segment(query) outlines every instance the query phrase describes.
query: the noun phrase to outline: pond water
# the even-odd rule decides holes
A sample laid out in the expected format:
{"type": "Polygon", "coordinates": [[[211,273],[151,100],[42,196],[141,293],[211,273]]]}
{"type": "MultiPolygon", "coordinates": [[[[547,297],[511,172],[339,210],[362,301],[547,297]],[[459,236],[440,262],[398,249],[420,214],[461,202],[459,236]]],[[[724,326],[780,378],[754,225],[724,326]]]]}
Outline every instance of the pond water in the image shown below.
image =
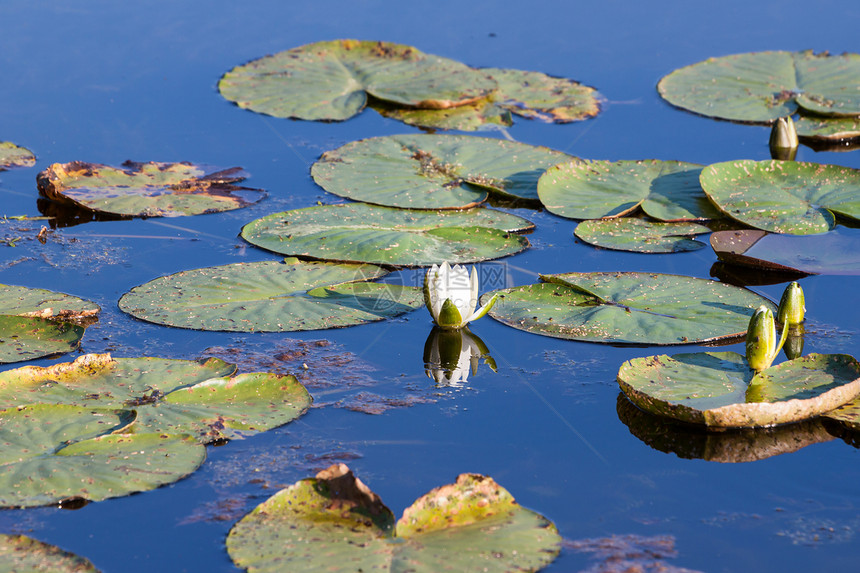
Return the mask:
{"type": "MultiPolygon", "coordinates": [[[[191,217],[90,223],[54,229],[45,246],[35,240],[37,221],[15,247],[0,246],[0,283],[58,290],[96,301],[103,309],[99,322],[87,330],[80,352],[110,352],[117,356],[196,358],[221,350],[221,357],[275,355],[278,366],[303,373],[318,406],[288,426],[208,450],[208,459],[199,471],[174,485],[73,510],[52,507],[0,512],[0,532],[22,532],[88,558],[103,571],[234,571],[223,542],[231,524],[273,492],[337,461],[345,461],[397,515],[417,497],[467,471],[491,475],[524,505],[551,518],[567,541],[626,535],[662,538],[666,564],[698,571],[853,570],[860,533],[860,468],[855,437],[825,439],[796,451],[749,463],[720,463],[717,451],[745,448],[742,442],[707,442],[701,433],[674,430],[650,418],[633,423],[614,378],[620,364],[631,357],[662,353],[660,348],[618,347],[557,340],[516,331],[486,317],[473,326],[499,365],[495,374],[485,365],[460,388],[437,388],[424,374],[422,353],[432,322],[423,309],[396,320],[352,328],[290,334],[229,334],[173,329],[137,321],[117,310],[116,301],[131,287],[181,269],[278,258],[238,239],[240,226],[269,212],[338,201],[313,184],[308,168],[321,153],[355,139],[418,131],[369,111],[341,124],[280,120],[240,110],[220,97],[215,84],[225,71],[256,57],[319,40],[347,38],[390,40],[474,65],[539,70],[595,86],[608,99],[599,118],[564,126],[519,120],[507,133],[514,139],[593,159],[674,159],[705,164],[741,158],[768,159],[768,128],[714,121],[674,109],[659,99],[654,85],[667,72],[712,56],[773,49],[856,52],[860,5],[851,0],[711,3],[613,1],[584,5],[568,2],[303,2],[37,2],[6,0],[0,6],[0,138],[34,150],[38,165],[0,174],[0,215],[37,215],[35,174],[54,162],[190,161],[226,167],[243,166],[251,175],[246,184],[269,191],[268,199],[242,211],[191,217]]],[[[655,271],[750,282],[754,291],[778,300],[784,279],[720,268],[710,248],[684,254],[642,255],[598,250],[573,241],[574,221],[520,208],[515,212],[537,223],[529,251],[483,266],[488,290],[501,270],[512,284],[531,284],[539,273],[612,270],[655,271]]],[[[802,279],[809,311],[805,351],[860,354],[858,276],[815,276],[802,279]]],[[[860,152],[816,152],[801,145],[797,159],[860,168],[860,152]]],[[[601,560],[566,547],[548,571],[583,571],[601,560]]],[[[773,438],[784,446],[802,438],[798,429],[773,438]]],[[[421,273],[405,270],[392,279],[417,284],[421,273]]],[[[47,366],[75,355],[32,362],[47,366]]]]}

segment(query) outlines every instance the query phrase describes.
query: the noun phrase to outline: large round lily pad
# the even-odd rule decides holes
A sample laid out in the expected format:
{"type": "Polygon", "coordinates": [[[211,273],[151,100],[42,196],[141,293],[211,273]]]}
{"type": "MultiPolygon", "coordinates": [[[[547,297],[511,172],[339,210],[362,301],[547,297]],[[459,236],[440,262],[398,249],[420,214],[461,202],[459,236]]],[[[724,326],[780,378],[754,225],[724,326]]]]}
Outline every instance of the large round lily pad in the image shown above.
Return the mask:
{"type": "Polygon", "coordinates": [[[30,150],[16,145],[10,142],[0,141],[0,171],[20,167],[32,167],[35,163],[35,156],[30,150]]]}
{"type": "Polygon", "coordinates": [[[461,474],[455,483],[432,490],[409,507],[395,525],[393,514],[344,464],[319,472],[316,478],[303,480],[275,494],[234,525],[227,538],[227,548],[233,562],[251,572],[300,571],[387,571],[391,572],[456,570],[498,572],[535,571],[555,560],[561,540],[553,524],[543,517],[518,505],[507,491],[490,478],[474,474],[461,474]]]}
{"type": "Polygon", "coordinates": [[[711,231],[708,227],[692,223],[674,222],[668,223],[647,221],[638,218],[620,217],[621,218],[587,220],[580,222],[575,229],[575,234],[579,239],[596,246],[610,249],[646,253],[667,253],[692,251],[702,248],[705,244],[690,237],[711,231]]]}
{"type": "Polygon", "coordinates": [[[577,219],[593,219],[617,217],[628,214],[640,207],[648,216],[663,221],[684,221],[716,218],[720,215],[703,193],[699,181],[702,166],[678,161],[637,160],[633,161],[581,161],[561,163],[547,170],[538,180],[537,191],[540,199],[550,212],[563,217],[577,219]]]}
{"type": "Polygon", "coordinates": [[[222,96],[243,108],[273,116],[315,120],[345,120],[360,112],[365,107],[368,96],[406,107],[440,109],[455,107],[486,96],[496,88],[496,83],[481,72],[456,61],[423,53],[414,47],[386,42],[347,40],[335,40],[309,44],[258,59],[237,67],[224,75],[218,84],[222,96]]]}
{"type": "Polygon", "coordinates": [[[860,271],[860,234],[857,230],[840,227],[835,230],[820,235],[804,236],[773,234],[754,229],[747,229],[715,232],[711,236],[710,243],[719,259],[729,263],[769,270],[795,272],[807,274],[858,275],[860,271]]]}
{"type": "Polygon", "coordinates": [[[635,272],[599,272],[541,275],[542,283],[511,288],[485,294],[481,301],[496,293],[501,295],[489,313],[494,318],[512,327],[537,334],[560,338],[597,342],[665,345],[707,342],[742,336],[746,332],[750,318],[758,306],[765,305],[775,311],[775,306],[768,300],[748,290],[714,281],[677,275],[635,272]]]}
{"type": "Polygon", "coordinates": [[[58,573],[99,573],[89,560],[63,550],[56,546],[41,542],[25,535],[18,535],[0,534],[0,573],[22,573],[26,571],[58,573]]]}
{"type": "Polygon", "coordinates": [[[808,419],[832,410],[848,402],[860,394],[860,364],[852,356],[812,354],[773,366],[757,373],[750,369],[743,356],[733,352],[707,352],[637,358],[624,362],[617,377],[622,390],[634,404],[649,412],[713,428],[732,428],[770,426],[808,419]]]}
{"type": "Polygon", "coordinates": [[[247,177],[240,168],[217,170],[188,163],[124,162],[122,168],[76,161],[64,164],[55,163],[38,175],[37,184],[41,195],[56,202],[68,204],[98,212],[122,216],[169,217],[226,211],[244,207],[260,200],[266,195],[262,191],[233,185],[247,177]]]}
{"type": "Polygon", "coordinates": [[[119,309],[143,320],[176,327],[209,330],[248,332],[258,331],[277,332],[323,329],[356,325],[397,316],[423,305],[423,296],[419,288],[393,284],[365,282],[385,275],[388,271],[372,265],[339,264],[319,262],[300,262],[293,259],[285,262],[240,263],[185,271],[159,278],[134,288],[120,298],[119,309]]]}
{"type": "Polygon", "coordinates": [[[250,243],[281,254],[333,260],[408,266],[427,266],[447,261],[452,264],[489,260],[517,253],[528,247],[528,239],[515,233],[533,228],[532,223],[518,216],[496,210],[477,208],[461,211],[405,210],[357,203],[310,207],[274,214],[252,221],[243,228],[241,236],[250,243]]]}
{"type": "Polygon", "coordinates": [[[363,202],[395,207],[429,209],[461,209],[474,206],[484,201],[489,193],[499,194],[505,197],[537,200],[537,179],[549,167],[563,161],[576,160],[569,155],[543,147],[497,139],[452,135],[416,134],[378,137],[356,141],[324,154],[312,167],[311,174],[317,183],[331,193],[363,202]]]}
{"type": "Polygon", "coordinates": [[[497,83],[497,89],[486,98],[466,105],[447,109],[412,109],[394,106],[383,106],[373,105],[381,114],[410,124],[427,128],[471,131],[494,126],[509,126],[513,124],[512,115],[558,123],[565,123],[587,119],[596,116],[600,111],[600,94],[594,89],[569,79],[553,77],[539,72],[494,68],[479,69],[497,83]]]}
{"type": "Polygon", "coordinates": [[[97,501],[152,489],[178,480],[196,470],[205,458],[205,447],[189,436],[152,433],[130,435],[107,432],[120,430],[133,416],[133,412],[50,404],[38,404],[3,410],[0,416],[0,507],[28,507],[50,504],[72,499],[97,501]]]}
{"type": "Polygon", "coordinates": [[[847,54],[831,55],[826,53],[774,51],[738,54],[709,59],[674,71],[660,80],[657,91],[673,105],[706,116],[746,122],[770,122],[793,114],[800,108],[819,115],[836,116],[860,116],[860,92],[855,88],[860,82],[860,54],[847,54]]]}
{"type": "Polygon", "coordinates": [[[700,179],[704,191],[715,205],[728,216],[750,226],[776,233],[803,235],[825,233],[835,227],[835,214],[860,220],[860,170],[837,166],[803,162],[772,160],[763,161],[739,160],[713,164],[703,169],[700,179]]]}

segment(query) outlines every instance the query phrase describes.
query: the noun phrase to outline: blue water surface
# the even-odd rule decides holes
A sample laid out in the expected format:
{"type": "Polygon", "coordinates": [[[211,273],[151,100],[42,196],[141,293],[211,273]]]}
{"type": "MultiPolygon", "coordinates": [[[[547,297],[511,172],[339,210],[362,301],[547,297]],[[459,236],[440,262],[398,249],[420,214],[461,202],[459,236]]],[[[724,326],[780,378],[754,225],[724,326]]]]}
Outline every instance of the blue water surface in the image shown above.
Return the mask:
{"type": "MultiPolygon", "coordinates": [[[[235,571],[223,543],[232,523],[276,490],[343,460],[399,515],[415,498],[467,471],[491,475],[524,505],[550,518],[567,541],[625,535],[666,536],[674,550],[661,554],[667,564],[705,572],[855,570],[860,556],[860,470],[857,447],[825,433],[805,448],[800,433],[779,433],[773,447],[796,451],[752,462],[719,463],[721,448],[740,452],[744,443],[707,442],[701,433],[676,431],[652,420],[632,426],[614,376],[624,360],[665,350],[576,343],[523,333],[486,318],[474,325],[499,365],[494,375],[485,364],[464,388],[437,388],[424,375],[422,351],[432,323],[423,309],[393,321],[339,330],[285,334],[231,334],[172,329],[135,320],[116,309],[117,298],[134,286],[178,270],[245,261],[277,260],[276,256],[246,244],[237,235],[242,225],[269,212],[340,201],[314,185],[308,170],[321,153],[355,139],[418,131],[369,110],[342,124],[275,119],[239,109],[219,96],[216,84],[223,72],[254,58],[315,41],[348,38],[399,42],[470,64],[540,71],[594,85],[607,99],[598,118],[565,126],[520,120],[507,132],[512,139],[594,159],[674,159],[705,164],[734,159],[768,159],[768,128],[715,121],[674,109],[659,98],[654,87],[663,74],[710,57],[760,50],[859,51],[860,4],[853,0],[703,3],[683,1],[384,2],[82,1],[78,2],[5,0],[0,8],[0,139],[29,148],[38,156],[36,167],[0,173],[0,215],[38,215],[35,174],[54,162],[187,161],[247,169],[247,184],[270,192],[259,205],[228,213],[169,219],[94,222],[55,230],[46,246],[33,240],[40,224],[36,221],[14,248],[0,245],[0,283],[54,289],[93,300],[104,309],[98,324],[88,329],[80,352],[112,352],[115,356],[201,357],[214,347],[270,354],[295,350],[285,366],[318,378],[312,392],[319,407],[285,427],[208,450],[208,460],[197,473],[169,487],[68,510],[53,507],[0,512],[0,532],[22,532],[88,558],[102,571],[235,571]],[[376,415],[344,408],[360,391],[386,397],[394,407],[376,415]],[[322,349],[295,341],[329,341],[322,349]]],[[[515,212],[537,223],[530,250],[498,262],[512,284],[531,284],[539,273],[636,269],[727,279],[710,248],[673,255],[642,255],[599,250],[573,241],[574,222],[524,208],[515,212]]],[[[858,333],[860,278],[815,276],[804,279],[809,321],[805,352],[860,353],[858,333]]],[[[860,168],[860,151],[817,152],[801,146],[798,159],[860,168]]],[[[566,547],[548,571],[579,571],[596,564],[595,558],[566,547]]],[[[777,299],[785,284],[752,285],[758,293],[777,299]]],[[[396,279],[414,283],[420,274],[405,270],[396,279]]],[[[74,357],[33,361],[44,366],[74,357]]]]}

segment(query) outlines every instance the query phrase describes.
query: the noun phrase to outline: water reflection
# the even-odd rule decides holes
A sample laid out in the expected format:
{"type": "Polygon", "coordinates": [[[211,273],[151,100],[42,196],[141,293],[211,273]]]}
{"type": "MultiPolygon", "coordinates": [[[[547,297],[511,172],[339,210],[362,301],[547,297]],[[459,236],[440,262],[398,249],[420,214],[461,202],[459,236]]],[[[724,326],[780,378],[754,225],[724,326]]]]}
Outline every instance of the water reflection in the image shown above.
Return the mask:
{"type": "Polygon", "coordinates": [[[726,463],[737,463],[755,461],[799,450],[808,445],[830,441],[835,438],[826,428],[820,418],[775,427],[721,432],[708,431],[703,428],[677,422],[642,411],[630,402],[623,393],[619,393],[617,400],[617,413],[620,420],[627,426],[631,433],[653,449],[667,453],[673,453],[681,458],[694,459],[726,463]]]}
{"type": "Polygon", "coordinates": [[[469,374],[477,376],[480,359],[495,373],[497,369],[494,359],[490,355],[487,346],[478,336],[472,333],[466,328],[452,330],[433,327],[425,343],[423,358],[427,376],[435,381],[437,387],[462,387],[467,383],[469,374]]]}

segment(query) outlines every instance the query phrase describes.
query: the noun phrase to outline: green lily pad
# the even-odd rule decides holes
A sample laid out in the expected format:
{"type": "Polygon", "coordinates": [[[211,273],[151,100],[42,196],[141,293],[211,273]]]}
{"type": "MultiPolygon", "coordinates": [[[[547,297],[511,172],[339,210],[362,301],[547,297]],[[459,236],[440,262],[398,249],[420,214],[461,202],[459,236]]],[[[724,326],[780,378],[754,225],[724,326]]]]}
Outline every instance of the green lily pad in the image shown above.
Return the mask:
{"type": "Polygon", "coordinates": [[[485,99],[456,108],[441,110],[424,109],[420,110],[391,106],[374,107],[383,115],[417,126],[436,129],[451,129],[470,131],[496,125],[506,127],[513,124],[512,115],[558,123],[565,123],[587,119],[596,116],[600,111],[600,95],[595,89],[568,79],[552,77],[542,73],[498,68],[485,68],[479,70],[495,81],[499,87],[485,99]]]}
{"type": "Polygon", "coordinates": [[[224,75],[219,82],[219,91],[224,98],[245,109],[278,117],[312,120],[345,120],[360,112],[365,107],[368,96],[403,106],[418,108],[443,109],[465,104],[486,96],[496,88],[496,84],[483,73],[456,61],[423,53],[414,47],[386,42],[347,40],[336,40],[309,44],[258,59],[237,67],[224,75]]]}
{"type": "Polygon", "coordinates": [[[833,117],[801,115],[794,120],[795,127],[799,137],[815,141],[827,141],[860,138],[860,118],[854,117],[839,118],[833,117]]]}
{"type": "Polygon", "coordinates": [[[481,208],[459,211],[404,210],[358,203],[318,206],[277,213],[255,220],[243,227],[241,237],[255,245],[280,254],[333,260],[407,266],[427,266],[447,261],[452,264],[489,260],[517,253],[528,247],[528,240],[516,232],[532,229],[534,225],[525,219],[501,211],[481,208]]]}
{"type": "Polygon", "coordinates": [[[705,244],[689,236],[710,232],[709,228],[699,224],[674,222],[670,223],[657,223],[635,218],[622,217],[611,219],[586,220],[579,223],[575,230],[575,234],[579,239],[596,246],[611,249],[647,253],[667,253],[693,251],[702,248],[705,244]]]}
{"type": "Polygon", "coordinates": [[[744,463],[757,461],[783,454],[792,453],[810,445],[831,441],[835,437],[827,430],[820,417],[774,427],[742,429],[724,432],[714,431],[650,413],[640,409],[628,400],[624,393],[620,391],[617,403],[618,418],[628,427],[630,433],[655,450],[676,455],[685,459],[701,459],[712,462],[725,463],[744,463]]]}
{"type": "Polygon", "coordinates": [[[384,276],[388,272],[373,265],[340,264],[291,260],[286,263],[272,261],[234,264],[190,270],[159,278],[134,288],[120,298],[119,305],[121,310],[145,321],[183,328],[243,332],[279,332],[333,328],[367,323],[397,316],[423,305],[422,289],[394,284],[363,282],[384,276]]]}
{"type": "Polygon", "coordinates": [[[502,295],[488,314],[509,326],[537,334],[560,338],[596,342],[665,345],[707,342],[743,336],[746,332],[750,318],[757,306],[764,305],[775,311],[775,306],[768,300],[748,290],[714,281],[677,275],[635,272],[601,272],[541,275],[542,283],[511,288],[484,294],[482,302],[495,293],[502,295]]]}
{"type": "Polygon", "coordinates": [[[716,232],[711,235],[710,243],[718,258],[724,262],[768,270],[794,272],[806,274],[854,275],[860,274],[860,236],[856,230],[841,228],[819,235],[803,236],[772,234],[764,231],[748,229],[716,232]]]}
{"type": "Polygon", "coordinates": [[[32,167],[35,163],[35,156],[30,150],[16,145],[10,142],[0,141],[0,171],[20,167],[32,167]]]}
{"type": "Polygon", "coordinates": [[[149,433],[135,435],[108,433],[122,428],[133,416],[133,412],[50,404],[38,404],[8,409],[0,413],[0,507],[28,507],[51,504],[72,499],[97,501],[152,489],[178,480],[196,470],[205,458],[205,447],[189,436],[149,433]]]}
{"type": "Polygon", "coordinates": [[[356,141],[324,154],[312,167],[311,173],[317,184],[333,194],[372,204],[405,208],[432,209],[462,209],[474,206],[486,200],[488,193],[498,194],[506,198],[537,199],[537,180],[545,169],[559,162],[573,160],[571,156],[546,148],[498,139],[451,135],[418,134],[380,137],[356,141]]]}
{"type": "Polygon", "coordinates": [[[74,296],[42,289],[0,284],[0,315],[13,315],[20,316],[74,320],[97,315],[100,311],[100,307],[94,303],[74,296]]]}
{"type": "Polygon", "coordinates": [[[768,52],[738,54],[709,59],[674,71],[660,80],[658,90],[662,97],[675,106],[706,116],[736,121],[769,123],[779,118],[792,115],[800,108],[819,115],[838,116],[860,116],[860,93],[855,89],[860,81],[860,54],[830,55],[826,53],[773,51],[768,52]]]}
{"type": "Polygon", "coordinates": [[[135,422],[123,431],[130,433],[155,432],[177,434],[192,434],[203,443],[225,439],[231,439],[267,430],[287,423],[300,416],[310,405],[312,399],[295,377],[264,373],[245,374],[234,376],[235,366],[213,357],[203,362],[152,358],[113,358],[109,355],[88,354],[80,357],[72,363],[57,364],[47,368],[27,367],[0,373],[0,408],[37,403],[45,403],[136,410],[135,422]]]}
{"type": "Polygon", "coordinates": [[[860,220],[860,170],[832,165],[791,161],[769,160],[765,161],[739,160],[713,164],[703,169],[700,179],[704,191],[714,204],[728,216],[750,226],[776,233],[803,235],[825,233],[836,227],[835,214],[860,220]]]}
{"type": "Polygon", "coordinates": [[[47,356],[69,352],[77,348],[84,334],[85,327],[67,322],[58,322],[37,317],[24,317],[8,315],[0,315],[0,363],[9,363],[35,359],[47,356]]]}
{"type": "Polygon", "coordinates": [[[275,494],[234,525],[227,538],[227,550],[236,565],[256,573],[280,571],[416,571],[438,571],[442,570],[499,572],[535,571],[553,561],[558,553],[561,540],[553,524],[543,517],[518,505],[507,491],[490,478],[475,474],[461,474],[456,483],[436,488],[415,502],[395,524],[392,512],[345,465],[339,464],[319,473],[316,478],[303,480],[275,494]]]}
{"type": "Polygon", "coordinates": [[[575,219],[594,219],[618,217],[629,214],[639,207],[650,217],[663,221],[680,221],[718,218],[719,213],[710,203],[700,187],[699,178],[702,166],[678,161],[640,160],[636,161],[585,161],[561,163],[547,170],[539,179],[537,189],[540,200],[550,212],[563,217],[575,219]]]}
{"type": "Polygon", "coordinates": [[[53,201],[85,208],[93,211],[121,216],[170,217],[227,211],[247,206],[260,200],[266,195],[263,191],[232,185],[246,177],[239,167],[218,171],[188,163],[124,162],[122,168],[76,161],[64,164],[55,163],[37,175],[37,184],[41,195],[53,201]]]}
{"type": "Polygon", "coordinates": [[[812,354],[773,366],[757,373],[750,369],[743,356],[733,352],[707,352],[646,357],[629,360],[621,366],[617,378],[622,390],[633,403],[648,412],[714,428],[763,427],[809,419],[834,409],[860,395],[860,364],[852,356],[812,354]]]}
{"type": "Polygon", "coordinates": [[[24,535],[18,535],[0,534],[0,573],[18,573],[26,571],[35,571],[57,573],[99,573],[89,560],[63,550],[56,546],[45,543],[24,535]]]}

